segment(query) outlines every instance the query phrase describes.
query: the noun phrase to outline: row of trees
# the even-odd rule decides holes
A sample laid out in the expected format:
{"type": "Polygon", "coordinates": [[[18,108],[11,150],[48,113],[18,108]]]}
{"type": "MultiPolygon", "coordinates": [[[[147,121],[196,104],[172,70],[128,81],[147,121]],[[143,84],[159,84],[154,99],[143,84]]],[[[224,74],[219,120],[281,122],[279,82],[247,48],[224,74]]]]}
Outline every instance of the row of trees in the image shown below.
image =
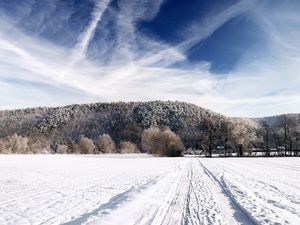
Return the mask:
{"type": "Polygon", "coordinates": [[[103,154],[126,153],[139,153],[141,152],[137,145],[129,141],[122,141],[117,145],[113,139],[111,138],[109,134],[103,134],[98,137],[96,141],[94,141],[91,139],[83,136],[76,142],[72,140],[70,142],[62,144],[58,144],[56,149],[56,153],[61,154],[68,154],[66,153],[73,154],[71,153],[78,154],[103,154]]]}
{"type": "MultiPolygon", "coordinates": [[[[202,122],[197,126],[200,134],[196,136],[199,148],[203,153],[210,157],[215,153],[230,156],[234,154],[238,156],[250,155],[259,152],[266,156],[277,155],[289,156],[288,155],[298,156],[300,144],[300,131],[299,127],[292,117],[283,115],[275,119],[269,118],[255,120],[243,118],[230,118],[222,117],[218,118],[209,116],[204,118],[202,122]]],[[[16,134],[0,139],[0,153],[57,153],[64,154],[68,153],[81,154],[125,153],[133,153],[146,152],[150,154],[165,156],[180,156],[185,149],[184,143],[190,148],[189,143],[182,141],[180,137],[168,128],[151,127],[143,130],[142,128],[134,126],[126,130],[126,136],[123,131],[122,141],[118,140],[117,145],[109,134],[103,134],[93,139],[83,136],[76,138],[63,139],[53,143],[50,138],[42,137],[24,137],[16,134]]]]}
{"type": "Polygon", "coordinates": [[[50,148],[48,147],[50,146],[49,141],[48,141],[44,139],[34,139],[25,137],[15,134],[0,139],[0,153],[8,154],[12,153],[13,154],[25,154],[30,153],[34,154],[41,153],[48,153],[50,148]]]}
{"type": "Polygon", "coordinates": [[[292,156],[298,156],[300,149],[300,129],[294,119],[285,115],[281,115],[276,123],[272,122],[272,120],[264,120],[260,121],[260,125],[258,131],[258,136],[260,138],[257,144],[258,148],[264,151],[266,156],[270,156],[272,152],[276,152],[277,155],[292,156]]]}
{"type": "Polygon", "coordinates": [[[0,139],[0,153],[9,154],[37,154],[44,153],[73,154],[92,154],[115,153],[139,153],[140,151],[137,146],[137,145],[128,141],[121,141],[117,146],[108,134],[100,135],[96,141],[94,141],[91,139],[83,136],[76,142],[71,140],[66,143],[61,143],[51,148],[50,143],[44,140],[33,140],[29,138],[20,136],[16,134],[0,139]]]}
{"type": "Polygon", "coordinates": [[[300,138],[300,130],[293,118],[283,115],[275,120],[271,118],[261,119],[256,121],[245,118],[222,118],[217,124],[216,121],[209,117],[203,122],[204,130],[202,138],[201,146],[207,156],[211,157],[213,152],[222,153],[225,157],[235,153],[239,156],[249,155],[259,153],[261,153],[266,156],[276,155],[293,156],[299,156],[300,138]]]}
{"type": "Polygon", "coordinates": [[[50,145],[42,141],[34,142],[28,138],[20,136],[16,134],[0,139],[0,153],[24,154],[31,153],[33,154],[40,153],[75,154],[94,154],[117,153],[136,153],[145,152],[156,155],[165,156],[180,156],[185,149],[184,145],[179,136],[167,128],[162,130],[158,128],[152,128],[144,130],[142,134],[140,146],[141,151],[136,144],[129,141],[121,141],[120,143],[116,144],[114,140],[107,134],[100,135],[95,141],[89,138],[82,136],[76,141],[71,140],[65,143],[56,144],[52,149],[50,145]]]}
{"type": "Polygon", "coordinates": [[[253,121],[249,119],[235,118],[237,119],[227,118],[223,118],[217,124],[210,116],[203,122],[204,130],[202,137],[202,141],[201,146],[203,151],[204,150],[207,156],[211,157],[213,152],[213,151],[218,152],[223,149],[224,156],[229,156],[233,152],[237,152],[238,156],[242,156],[250,152],[253,143],[256,137],[256,127],[253,121]]]}

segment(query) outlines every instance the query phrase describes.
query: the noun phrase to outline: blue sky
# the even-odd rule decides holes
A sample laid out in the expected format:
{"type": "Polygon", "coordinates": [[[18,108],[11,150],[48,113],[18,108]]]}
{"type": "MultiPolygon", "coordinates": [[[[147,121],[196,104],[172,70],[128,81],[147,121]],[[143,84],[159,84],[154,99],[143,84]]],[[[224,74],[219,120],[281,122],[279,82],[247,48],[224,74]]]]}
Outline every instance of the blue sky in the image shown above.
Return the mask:
{"type": "Polygon", "coordinates": [[[36,106],[56,106],[77,103],[123,101],[176,100],[190,102],[230,116],[261,116],[292,112],[300,112],[300,2],[295,0],[118,0],[0,0],[0,109],[22,108],[36,106]]]}

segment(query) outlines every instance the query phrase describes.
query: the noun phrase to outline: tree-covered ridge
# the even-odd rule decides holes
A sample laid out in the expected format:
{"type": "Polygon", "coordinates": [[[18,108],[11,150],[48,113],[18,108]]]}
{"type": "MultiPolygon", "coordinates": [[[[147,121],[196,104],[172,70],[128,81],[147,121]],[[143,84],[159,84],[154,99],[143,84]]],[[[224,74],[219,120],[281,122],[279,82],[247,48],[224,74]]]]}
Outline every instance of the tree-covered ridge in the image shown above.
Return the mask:
{"type": "Polygon", "coordinates": [[[131,142],[141,149],[141,138],[144,130],[151,127],[157,127],[161,129],[169,129],[180,137],[186,148],[200,149],[210,155],[214,152],[223,151],[225,155],[235,152],[241,155],[254,149],[268,150],[283,146],[287,149],[297,148],[300,120],[298,114],[277,116],[268,118],[251,119],[243,118],[230,118],[192,104],[182,102],[162,101],[153,101],[149,102],[129,102],[82,104],[51,108],[41,107],[16,110],[6,110],[0,111],[0,138],[4,139],[16,135],[28,138],[29,145],[40,143],[42,147],[54,152],[65,150],[63,145],[74,151],[85,137],[91,139],[97,148],[97,140],[104,135],[109,135],[118,146],[125,146],[124,141],[131,142]],[[282,118],[287,118],[285,124],[282,118]],[[271,130],[265,127],[267,123],[271,130]]]}

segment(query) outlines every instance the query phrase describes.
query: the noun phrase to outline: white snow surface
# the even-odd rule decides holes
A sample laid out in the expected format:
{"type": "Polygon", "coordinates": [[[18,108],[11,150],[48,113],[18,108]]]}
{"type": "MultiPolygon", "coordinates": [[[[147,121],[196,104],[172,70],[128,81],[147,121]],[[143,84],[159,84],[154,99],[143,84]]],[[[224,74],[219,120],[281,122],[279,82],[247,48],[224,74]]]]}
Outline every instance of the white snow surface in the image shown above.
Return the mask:
{"type": "Polygon", "coordinates": [[[200,158],[194,157],[174,158],[152,157],[141,154],[139,155],[81,156],[69,155],[0,155],[0,225],[55,224],[73,225],[82,224],[119,225],[153,225],[220,224],[224,225],[245,224],[300,224],[300,158],[200,158]]]}

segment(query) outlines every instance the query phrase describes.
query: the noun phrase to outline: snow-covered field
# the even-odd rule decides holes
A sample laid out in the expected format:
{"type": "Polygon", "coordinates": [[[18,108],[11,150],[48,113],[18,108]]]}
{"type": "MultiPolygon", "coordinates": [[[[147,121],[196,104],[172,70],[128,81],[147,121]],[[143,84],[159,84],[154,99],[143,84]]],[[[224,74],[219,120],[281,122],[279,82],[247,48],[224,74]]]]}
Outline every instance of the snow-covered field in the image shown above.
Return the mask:
{"type": "Polygon", "coordinates": [[[62,224],[69,225],[82,224],[119,225],[168,224],[172,225],[181,224],[220,224],[224,225],[245,224],[300,224],[300,158],[233,158],[225,159],[215,158],[211,159],[203,158],[156,158],[143,155],[89,156],[55,155],[0,155],[0,225],[9,224],[15,225],[28,224],[62,224]]]}

